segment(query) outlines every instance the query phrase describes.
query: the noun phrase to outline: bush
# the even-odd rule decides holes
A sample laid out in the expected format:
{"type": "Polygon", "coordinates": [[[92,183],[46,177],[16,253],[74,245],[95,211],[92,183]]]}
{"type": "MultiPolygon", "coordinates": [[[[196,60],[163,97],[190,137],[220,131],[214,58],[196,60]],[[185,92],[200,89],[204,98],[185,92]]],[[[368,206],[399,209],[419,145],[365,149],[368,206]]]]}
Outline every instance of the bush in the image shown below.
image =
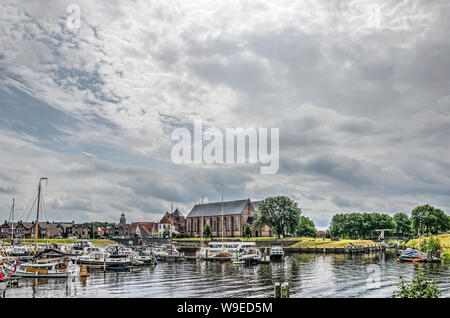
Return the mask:
{"type": "Polygon", "coordinates": [[[212,232],[211,228],[209,224],[206,224],[203,229],[203,236],[207,238],[211,237],[212,236],[212,232]]]}
{"type": "Polygon", "coordinates": [[[450,250],[448,250],[440,254],[442,262],[446,263],[450,263],[450,250]]]}
{"type": "Polygon", "coordinates": [[[421,268],[418,268],[415,273],[412,280],[409,284],[402,279],[398,285],[398,289],[393,293],[392,298],[437,298],[442,294],[437,284],[436,284],[430,279],[424,275],[421,268]]]}
{"type": "Polygon", "coordinates": [[[175,238],[185,238],[188,236],[186,234],[182,233],[177,233],[175,236],[175,238]]]}
{"type": "Polygon", "coordinates": [[[439,250],[442,250],[442,247],[439,239],[435,237],[431,237],[427,239],[426,238],[422,241],[420,245],[423,252],[428,253],[429,251],[433,254],[431,255],[437,255],[439,250]]]}
{"type": "Polygon", "coordinates": [[[252,233],[251,228],[249,224],[245,224],[244,228],[243,229],[243,233],[244,237],[251,237],[252,233]]]}

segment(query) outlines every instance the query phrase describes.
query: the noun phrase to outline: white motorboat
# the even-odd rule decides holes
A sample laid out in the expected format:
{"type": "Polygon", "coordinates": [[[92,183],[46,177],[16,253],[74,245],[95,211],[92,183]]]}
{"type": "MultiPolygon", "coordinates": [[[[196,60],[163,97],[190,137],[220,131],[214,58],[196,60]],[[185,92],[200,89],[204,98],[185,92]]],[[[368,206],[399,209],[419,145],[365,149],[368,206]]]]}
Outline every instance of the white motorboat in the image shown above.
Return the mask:
{"type": "Polygon", "coordinates": [[[144,266],[145,265],[149,265],[154,263],[154,259],[152,255],[147,255],[143,252],[140,252],[136,251],[132,254],[133,260],[142,262],[144,266]]]}
{"type": "Polygon", "coordinates": [[[5,253],[9,256],[23,256],[32,255],[32,249],[30,249],[30,247],[25,245],[15,244],[17,245],[4,246],[3,249],[5,253]]]}
{"type": "Polygon", "coordinates": [[[249,247],[251,248],[244,248],[238,256],[238,261],[243,261],[247,264],[251,265],[260,263],[262,258],[262,253],[259,248],[253,247],[249,247]]]}
{"type": "Polygon", "coordinates": [[[271,245],[270,252],[269,251],[270,260],[273,261],[283,261],[285,254],[285,252],[284,251],[280,243],[280,245],[271,245]]]}
{"type": "Polygon", "coordinates": [[[202,247],[196,254],[197,258],[203,259],[216,257],[221,254],[225,253],[230,254],[232,259],[238,259],[240,255],[244,254],[246,250],[250,248],[255,247],[255,242],[210,242],[208,247],[202,247]]]}
{"type": "Polygon", "coordinates": [[[123,257],[111,257],[110,253],[103,251],[97,248],[93,249],[91,247],[91,252],[86,255],[77,256],[76,259],[77,263],[81,265],[85,265],[90,268],[95,268],[107,270],[122,270],[130,268],[131,262],[129,258],[123,257]]]}

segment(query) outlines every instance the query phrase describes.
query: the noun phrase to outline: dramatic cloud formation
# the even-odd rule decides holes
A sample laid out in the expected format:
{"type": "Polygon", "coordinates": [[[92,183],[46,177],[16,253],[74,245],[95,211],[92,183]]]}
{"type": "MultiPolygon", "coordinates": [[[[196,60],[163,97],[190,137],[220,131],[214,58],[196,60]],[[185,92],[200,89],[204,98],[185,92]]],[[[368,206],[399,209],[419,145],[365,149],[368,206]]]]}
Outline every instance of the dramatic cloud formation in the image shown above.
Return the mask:
{"type": "Polygon", "coordinates": [[[12,197],[16,198],[18,217],[27,218],[39,177],[46,176],[50,180],[45,194],[46,216],[49,220],[116,221],[123,210],[130,221],[157,220],[173,203],[186,213],[203,194],[210,201],[247,198],[256,199],[285,193],[298,201],[304,212],[322,228],[327,227],[333,213],[350,211],[409,212],[417,205],[428,203],[450,211],[450,76],[450,5],[447,0],[427,1],[386,0],[375,5],[370,1],[256,1],[252,0],[212,1],[151,0],[94,2],[90,1],[0,1],[0,218],[8,218],[12,197]],[[260,175],[258,165],[221,166],[199,165],[176,165],[171,162],[171,131],[178,127],[192,128],[194,119],[201,119],[207,126],[220,128],[255,127],[280,128],[280,171],[274,175],[260,175]],[[81,8],[79,28],[72,28],[71,11],[67,9],[72,3],[81,8]]]}

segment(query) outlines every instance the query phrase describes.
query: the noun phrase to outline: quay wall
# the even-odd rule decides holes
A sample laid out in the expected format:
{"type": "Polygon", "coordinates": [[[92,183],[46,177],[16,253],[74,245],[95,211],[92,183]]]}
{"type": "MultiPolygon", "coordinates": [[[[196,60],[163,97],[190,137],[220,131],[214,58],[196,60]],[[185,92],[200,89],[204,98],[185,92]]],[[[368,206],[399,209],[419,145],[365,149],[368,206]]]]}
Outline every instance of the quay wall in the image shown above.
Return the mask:
{"type": "Polygon", "coordinates": [[[117,238],[113,239],[121,244],[128,246],[151,245],[166,245],[170,243],[170,239],[160,238],[122,238],[116,239],[117,238]]]}
{"type": "MultiPolygon", "coordinates": [[[[298,247],[300,248],[289,247],[300,241],[282,241],[282,246],[286,253],[327,253],[346,254],[367,253],[386,250],[384,249],[386,248],[378,244],[362,247],[364,246],[351,246],[343,248],[334,248],[312,247],[298,247]]],[[[199,249],[200,243],[199,241],[177,241],[176,244],[178,250],[183,251],[187,251],[191,252],[199,249]]],[[[279,243],[279,241],[256,241],[256,247],[263,249],[269,249],[271,243],[279,243]]]]}

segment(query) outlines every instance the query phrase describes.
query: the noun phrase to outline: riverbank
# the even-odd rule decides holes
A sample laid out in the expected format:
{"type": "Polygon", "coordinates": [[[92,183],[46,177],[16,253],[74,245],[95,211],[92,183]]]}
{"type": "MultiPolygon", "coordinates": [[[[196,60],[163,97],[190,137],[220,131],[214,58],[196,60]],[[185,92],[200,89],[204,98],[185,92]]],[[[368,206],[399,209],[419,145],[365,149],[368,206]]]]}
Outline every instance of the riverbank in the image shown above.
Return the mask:
{"type": "MultiPolygon", "coordinates": [[[[264,249],[269,248],[272,243],[281,243],[285,252],[312,253],[334,253],[338,254],[367,253],[383,250],[385,248],[370,240],[358,240],[344,239],[337,241],[333,241],[330,239],[317,238],[299,237],[292,237],[284,239],[279,239],[267,237],[263,238],[236,238],[224,238],[225,241],[237,241],[241,240],[247,242],[255,242],[256,247],[264,249]]],[[[185,238],[175,240],[178,249],[182,251],[191,252],[198,250],[200,242],[200,238],[185,238]]],[[[204,240],[205,244],[207,244],[212,240],[204,240]]],[[[220,239],[216,239],[213,241],[220,241],[220,239]]]]}
{"type": "MultiPolygon", "coordinates": [[[[248,238],[240,237],[229,237],[223,239],[226,241],[235,241],[252,242],[261,243],[256,245],[258,246],[264,243],[285,243],[282,245],[297,248],[315,248],[319,247],[328,248],[346,248],[354,246],[366,247],[378,244],[370,240],[362,240],[342,239],[338,241],[333,241],[330,239],[303,237],[297,237],[281,238],[279,239],[271,237],[252,237],[248,238]]],[[[173,241],[186,242],[199,242],[201,238],[184,238],[180,239],[173,239],[173,241]]],[[[205,243],[211,241],[211,239],[204,239],[205,243]]],[[[215,241],[220,240],[220,238],[214,238],[215,241]]]]}
{"type": "Polygon", "coordinates": [[[367,247],[376,245],[378,244],[370,240],[360,240],[342,239],[338,241],[333,241],[330,239],[302,239],[297,243],[294,244],[290,247],[297,248],[349,248],[355,246],[363,247],[367,247]]]}
{"type": "MultiPolygon", "coordinates": [[[[310,238],[294,237],[283,238],[265,237],[224,237],[223,239],[227,241],[240,241],[251,242],[272,241],[298,241],[304,239],[308,239],[310,238]]],[[[189,237],[185,238],[174,238],[173,241],[199,241],[202,239],[199,237],[189,237]]],[[[221,240],[220,236],[219,238],[215,237],[216,238],[207,238],[209,239],[203,238],[203,241],[210,241],[212,240],[219,241],[221,240]]]]}
{"type": "MultiPolygon", "coordinates": [[[[441,254],[441,259],[446,262],[450,262],[450,234],[443,234],[441,235],[432,236],[432,237],[437,238],[440,242],[443,251],[441,254]]],[[[429,238],[427,237],[423,237],[419,239],[413,239],[409,241],[405,244],[405,246],[421,250],[421,247],[423,240],[429,238]]]]}
{"type": "MultiPolygon", "coordinates": [[[[433,236],[433,237],[438,239],[439,240],[444,251],[449,251],[450,249],[450,234],[443,234],[441,235],[433,236]]],[[[421,244],[423,240],[429,238],[427,237],[423,237],[419,239],[413,239],[407,242],[405,245],[412,248],[420,248],[421,244]]]]}
{"type": "MultiPolygon", "coordinates": [[[[86,239],[38,239],[38,244],[52,244],[67,245],[71,245],[76,242],[79,242],[86,241],[86,239]]],[[[117,244],[117,242],[113,240],[107,239],[90,239],[89,241],[98,246],[103,246],[113,244],[117,244]]],[[[16,240],[26,244],[34,244],[35,240],[33,239],[18,239],[16,240]]],[[[10,245],[10,239],[0,239],[3,242],[4,246],[10,245]]]]}

